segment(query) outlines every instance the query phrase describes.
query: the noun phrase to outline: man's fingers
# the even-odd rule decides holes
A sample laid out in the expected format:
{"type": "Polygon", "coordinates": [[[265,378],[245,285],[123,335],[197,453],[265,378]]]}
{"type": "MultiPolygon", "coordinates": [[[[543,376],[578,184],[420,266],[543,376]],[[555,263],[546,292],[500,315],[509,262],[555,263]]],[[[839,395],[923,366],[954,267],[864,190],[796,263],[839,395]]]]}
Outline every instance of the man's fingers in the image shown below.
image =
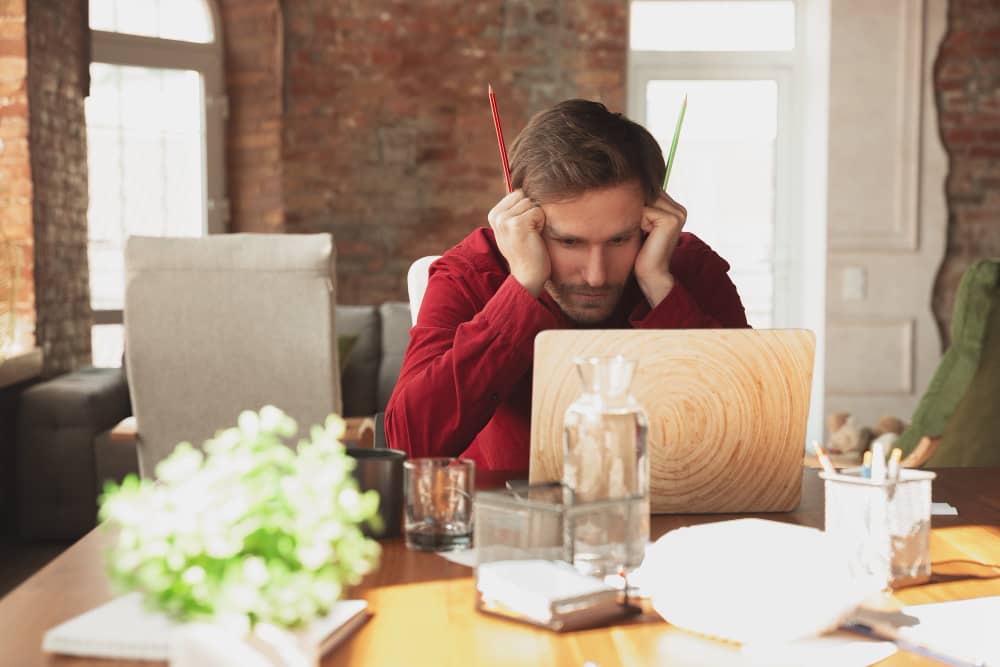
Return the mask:
{"type": "Polygon", "coordinates": [[[667,193],[663,190],[659,199],[663,199],[669,204],[678,208],[686,215],[687,211],[685,207],[675,200],[667,193]]]}
{"type": "Polygon", "coordinates": [[[682,228],[686,221],[686,212],[675,208],[666,209],[662,208],[646,207],[644,213],[642,224],[644,231],[650,231],[658,225],[665,224],[682,228]]]}
{"type": "Polygon", "coordinates": [[[686,220],[687,214],[686,208],[671,198],[665,192],[660,195],[655,202],[647,207],[667,212],[673,213],[680,217],[682,220],[686,220]]]}
{"type": "Polygon", "coordinates": [[[521,227],[525,227],[534,231],[540,231],[544,225],[545,216],[543,210],[526,197],[516,202],[508,209],[501,211],[495,210],[491,211],[490,224],[494,231],[499,233],[503,227],[509,230],[521,227]]]}
{"type": "Polygon", "coordinates": [[[519,216],[535,207],[534,202],[528,198],[525,197],[513,205],[507,212],[509,218],[514,218],[519,216]]]}
{"type": "Polygon", "coordinates": [[[508,194],[495,205],[488,214],[487,218],[491,226],[505,218],[518,215],[534,205],[531,199],[525,196],[522,190],[518,189],[508,194]]]}

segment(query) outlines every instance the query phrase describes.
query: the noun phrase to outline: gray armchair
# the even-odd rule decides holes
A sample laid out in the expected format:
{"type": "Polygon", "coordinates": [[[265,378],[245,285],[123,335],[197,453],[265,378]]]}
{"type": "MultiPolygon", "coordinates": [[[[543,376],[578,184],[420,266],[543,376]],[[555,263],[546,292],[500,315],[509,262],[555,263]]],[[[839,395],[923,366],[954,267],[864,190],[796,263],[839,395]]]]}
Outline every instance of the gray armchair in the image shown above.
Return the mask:
{"type": "MultiPolygon", "coordinates": [[[[20,536],[36,540],[69,540],[78,538],[96,525],[97,499],[106,479],[119,481],[129,472],[138,472],[136,441],[112,439],[109,430],[132,413],[125,373],[118,369],[84,369],[37,384],[22,395],[18,414],[16,511],[20,536]]],[[[376,416],[375,444],[380,442],[378,413],[384,410],[397,378],[409,338],[410,310],[406,302],[389,302],[378,305],[336,306],[333,317],[337,338],[350,337],[354,343],[342,361],[340,374],[331,369],[325,378],[341,378],[337,386],[345,417],[376,416]]],[[[298,300],[291,312],[282,306],[283,316],[298,323],[309,320],[314,316],[300,311],[310,305],[298,300]]],[[[217,428],[233,423],[238,410],[255,405],[241,403],[232,414],[214,422],[206,422],[207,436],[217,428]]],[[[269,317],[257,317],[258,334],[275,330],[269,317]]],[[[212,362],[224,368],[235,359],[228,351],[212,362]]],[[[283,396],[266,398],[280,407],[288,409],[283,396]]],[[[313,307],[326,308],[326,298],[319,298],[313,307]]],[[[165,358],[162,363],[177,366],[175,358],[165,358]]],[[[165,329],[156,335],[173,340],[165,329]]],[[[254,397],[258,408],[265,397],[254,397]]],[[[179,369],[171,368],[163,373],[176,374],[179,369]]],[[[138,431],[146,433],[141,419],[138,431]]],[[[274,383],[264,379],[263,384],[273,387],[274,383]]],[[[190,406],[195,401],[189,397],[185,403],[190,406]]],[[[257,350],[257,357],[269,356],[257,350]]],[[[231,297],[237,303],[243,297],[231,297]]]]}
{"type": "Polygon", "coordinates": [[[130,237],[126,242],[125,349],[129,388],[137,426],[140,471],[150,477],[157,463],[181,441],[200,443],[223,426],[232,425],[242,410],[276,404],[301,424],[320,423],[330,412],[342,412],[335,326],[335,265],[333,239],[329,234],[304,235],[236,234],[193,238],[130,237]]]}
{"type": "Polygon", "coordinates": [[[128,453],[110,439],[110,429],[131,413],[127,384],[122,369],[87,368],[31,386],[21,396],[17,418],[15,510],[18,534],[29,540],[69,540],[78,538],[96,524],[97,497],[104,479],[121,477],[137,468],[133,448],[130,465],[128,453]]]}

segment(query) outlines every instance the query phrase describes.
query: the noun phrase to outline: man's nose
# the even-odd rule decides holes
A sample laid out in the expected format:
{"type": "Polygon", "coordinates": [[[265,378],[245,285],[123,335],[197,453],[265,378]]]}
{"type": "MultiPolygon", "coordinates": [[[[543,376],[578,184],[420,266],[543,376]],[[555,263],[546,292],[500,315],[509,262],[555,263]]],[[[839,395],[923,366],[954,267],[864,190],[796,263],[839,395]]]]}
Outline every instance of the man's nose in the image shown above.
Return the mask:
{"type": "Polygon", "coordinates": [[[590,249],[587,260],[584,272],[584,280],[587,285],[593,287],[603,287],[606,283],[606,260],[603,246],[598,245],[590,249]]]}

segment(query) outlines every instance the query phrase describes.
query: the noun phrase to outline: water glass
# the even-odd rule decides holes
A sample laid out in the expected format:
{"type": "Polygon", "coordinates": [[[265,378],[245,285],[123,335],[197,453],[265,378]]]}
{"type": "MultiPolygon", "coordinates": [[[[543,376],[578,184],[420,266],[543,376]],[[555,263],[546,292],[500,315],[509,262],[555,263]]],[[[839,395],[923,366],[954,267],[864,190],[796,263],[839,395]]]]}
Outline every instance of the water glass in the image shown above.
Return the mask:
{"type": "Polygon", "coordinates": [[[473,494],[475,483],[475,467],[473,461],[447,457],[414,458],[404,463],[405,540],[408,548],[423,551],[448,551],[468,548],[472,546],[473,523],[473,494]]]}

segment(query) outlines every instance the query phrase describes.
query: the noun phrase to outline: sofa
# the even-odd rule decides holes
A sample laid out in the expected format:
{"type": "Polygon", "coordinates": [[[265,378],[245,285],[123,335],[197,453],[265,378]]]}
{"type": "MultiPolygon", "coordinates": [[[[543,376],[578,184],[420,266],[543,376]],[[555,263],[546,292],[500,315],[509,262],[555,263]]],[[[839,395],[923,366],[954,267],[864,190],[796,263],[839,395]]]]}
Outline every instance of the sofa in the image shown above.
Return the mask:
{"type": "MultiPolygon", "coordinates": [[[[85,368],[36,384],[23,393],[18,410],[16,446],[16,523],[20,537],[31,540],[75,540],[97,525],[97,500],[106,480],[120,481],[127,473],[139,471],[135,443],[112,438],[111,429],[132,414],[126,375],[121,368],[85,368]]],[[[344,417],[374,416],[384,410],[396,382],[409,339],[410,311],[406,302],[389,302],[378,305],[336,305],[335,324],[339,350],[343,412],[344,417]]],[[[384,434],[375,433],[376,444],[384,443],[384,434]]]]}

